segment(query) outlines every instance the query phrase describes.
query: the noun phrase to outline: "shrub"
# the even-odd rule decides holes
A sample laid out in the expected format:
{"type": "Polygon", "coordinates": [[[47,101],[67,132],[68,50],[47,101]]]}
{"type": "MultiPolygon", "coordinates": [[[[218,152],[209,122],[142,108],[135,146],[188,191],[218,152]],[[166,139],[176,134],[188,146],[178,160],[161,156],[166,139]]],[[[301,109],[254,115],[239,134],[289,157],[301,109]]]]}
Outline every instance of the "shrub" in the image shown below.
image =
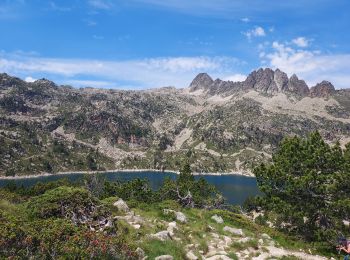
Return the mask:
{"type": "Polygon", "coordinates": [[[294,234],[300,235],[305,238],[312,241],[330,241],[336,238],[338,232],[349,233],[344,227],[342,220],[350,218],[350,180],[349,175],[350,155],[350,143],[343,152],[338,143],[332,147],[324,141],[318,132],[311,134],[308,138],[302,139],[297,137],[287,138],[282,142],[276,154],[274,154],[271,164],[262,164],[254,170],[260,190],[266,195],[262,199],[265,209],[278,213],[277,221],[280,228],[294,234]]]}

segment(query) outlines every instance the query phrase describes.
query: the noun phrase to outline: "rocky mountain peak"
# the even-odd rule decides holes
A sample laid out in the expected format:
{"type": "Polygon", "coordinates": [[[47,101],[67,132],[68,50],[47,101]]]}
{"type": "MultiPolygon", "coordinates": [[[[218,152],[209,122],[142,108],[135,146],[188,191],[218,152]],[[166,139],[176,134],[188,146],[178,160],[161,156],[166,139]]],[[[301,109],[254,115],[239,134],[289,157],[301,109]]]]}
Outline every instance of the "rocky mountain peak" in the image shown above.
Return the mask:
{"type": "Polygon", "coordinates": [[[56,88],[57,86],[54,82],[44,78],[37,80],[33,82],[33,84],[47,87],[51,87],[56,88]]]}
{"type": "Polygon", "coordinates": [[[274,73],[274,80],[277,86],[279,92],[284,91],[286,88],[288,84],[289,79],[288,78],[287,74],[278,69],[276,69],[274,73]]]}
{"type": "Polygon", "coordinates": [[[335,91],[335,87],[328,81],[323,81],[320,83],[316,84],[316,86],[315,86],[310,89],[310,93],[311,97],[328,97],[334,93],[335,91]]]}
{"type": "Polygon", "coordinates": [[[262,69],[264,68],[261,68],[249,74],[246,80],[244,81],[243,86],[244,89],[254,89],[259,92],[268,93],[273,93],[278,91],[278,88],[276,83],[274,80],[274,76],[275,72],[272,69],[268,68],[262,69]]]}
{"type": "Polygon", "coordinates": [[[194,79],[190,85],[190,91],[192,92],[200,89],[204,89],[206,90],[210,88],[210,87],[214,82],[212,78],[206,73],[199,73],[194,79]]]}
{"type": "Polygon", "coordinates": [[[334,86],[329,81],[323,81],[312,88],[311,91],[305,81],[301,79],[295,74],[288,78],[287,74],[279,69],[274,70],[270,68],[261,68],[254,71],[249,74],[245,81],[241,82],[224,81],[219,79],[213,80],[207,73],[199,73],[190,85],[190,91],[192,92],[200,89],[205,91],[206,95],[230,95],[238,91],[245,91],[254,90],[258,92],[273,95],[280,93],[286,93],[295,95],[301,97],[311,96],[314,97],[327,97],[335,92],[334,86]]]}
{"type": "Polygon", "coordinates": [[[292,93],[302,96],[306,96],[309,95],[309,91],[310,91],[308,86],[304,80],[300,80],[295,73],[290,78],[287,86],[286,91],[292,93]]]}
{"type": "Polygon", "coordinates": [[[16,77],[13,77],[5,73],[1,73],[0,76],[0,89],[6,88],[13,87],[20,85],[21,85],[25,82],[24,81],[16,77]]]}

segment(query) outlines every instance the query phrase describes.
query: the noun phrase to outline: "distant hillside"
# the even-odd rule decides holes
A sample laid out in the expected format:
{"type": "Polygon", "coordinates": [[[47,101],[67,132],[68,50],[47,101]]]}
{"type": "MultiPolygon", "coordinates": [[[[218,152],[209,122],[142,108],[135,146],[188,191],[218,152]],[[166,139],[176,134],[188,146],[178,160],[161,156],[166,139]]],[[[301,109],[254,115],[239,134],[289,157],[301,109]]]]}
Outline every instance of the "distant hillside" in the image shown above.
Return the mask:
{"type": "Polygon", "coordinates": [[[304,136],[311,131],[319,130],[325,139],[330,142],[340,141],[342,145],[350,140],[350,90],[336,90],[330,82],[324,81],[311,88],[295,75],[289,77],[281,70],[260,69],[253,72],[242,82],[223,81],[219,79],[213,80],[207,73],[199,74],[187,89],[166,88],[138,91],[111,90],[87,88],[77,89],[67,86],[59,86],[48,80],[44,79],[29,83],[5,74],[0,74],[0,175],[35,174],[45,172],[139,168],[178,169],[184,158],[190,158],[193,170],[199,172],[226,172],[239,171],[248,174],[253,165],[270,159],[272,153],[282,138],[287,135],[304,136]]]}

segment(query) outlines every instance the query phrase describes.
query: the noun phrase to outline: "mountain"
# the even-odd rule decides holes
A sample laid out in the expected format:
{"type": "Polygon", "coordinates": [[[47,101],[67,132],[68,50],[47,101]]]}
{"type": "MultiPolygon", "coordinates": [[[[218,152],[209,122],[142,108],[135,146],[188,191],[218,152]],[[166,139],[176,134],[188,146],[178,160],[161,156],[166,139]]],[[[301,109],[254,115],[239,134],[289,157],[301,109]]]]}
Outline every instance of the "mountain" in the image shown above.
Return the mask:
{"type": "MultiPolygon", "coordinates": [[[[223,81],[219,79],[214,80],[208,75],[204,73],[199,74],[192,82],[190,86],[190,91],[193,92],[200,90],[207,91],[209,95],[218,94],[224,94],[226,93],[231,94],[234,92],[245,90],[245,91],[254,90],[260,93],[270,94],[283,93],[288,93],[304,97],[310,95],[310,90],[304,80],[300,80],[295,74],[288,78],[287,74],[277,69],[275,71],[269,68],[263,69],[262,68],[251,73],[244,82],[223,81]]],[[[311,93],[313,96],[326,96],[335,90],[333,85],[327,81],[323,81],[310,89],[316,92],[323,92],[318,95],[314,95],[311,93]]]]}
{"type": "Polygon", "coordinates": [[[0,175],[35,174],[45,172],[118,169],[123,168],[137,168],[178,169],[182,162],[188,158],[194,171],[201,172],[227,172],[238,171],[249,174],[253,166],[262,161],[269,160],[273,151],[284,136],[304,136],[317,129],[329,143],[338,141],[343,145],[350,140],[350,90],[336,90],[330,82],[324,81],[310,88],[306,83],[295,75],[289,77],[283,71],[266,68],[253,71],[244,82],[223,81],[219,79],[213,80],[208,74],[200,73],[192,82],[188,88],[178,89],[171,87],[138,91],[114,90],[87,88],[76,89],[70,86],[58,86],[54,82],[44,79],[29,83],[5,74],[0,74],[0,175]]]}

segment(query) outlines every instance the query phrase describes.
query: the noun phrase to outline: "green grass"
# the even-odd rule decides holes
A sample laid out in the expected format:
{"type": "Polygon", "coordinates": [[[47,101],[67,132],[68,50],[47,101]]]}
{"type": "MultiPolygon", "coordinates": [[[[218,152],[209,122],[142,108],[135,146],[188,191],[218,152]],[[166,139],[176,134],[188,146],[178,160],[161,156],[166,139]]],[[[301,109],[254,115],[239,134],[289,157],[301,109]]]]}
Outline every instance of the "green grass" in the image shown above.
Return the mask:
{"type": "Polygon", "coordinates": [[[143,249],[148,257],[148,259],[153,259],[158,256],[163,255],[170,255],[179,260],[184,259],[186,254],[184,250],[184,247],[178,242],[171,240],[165,241],[161,241],[152,239],[148,239],[142,244],[143,248],[143,249]]]}

